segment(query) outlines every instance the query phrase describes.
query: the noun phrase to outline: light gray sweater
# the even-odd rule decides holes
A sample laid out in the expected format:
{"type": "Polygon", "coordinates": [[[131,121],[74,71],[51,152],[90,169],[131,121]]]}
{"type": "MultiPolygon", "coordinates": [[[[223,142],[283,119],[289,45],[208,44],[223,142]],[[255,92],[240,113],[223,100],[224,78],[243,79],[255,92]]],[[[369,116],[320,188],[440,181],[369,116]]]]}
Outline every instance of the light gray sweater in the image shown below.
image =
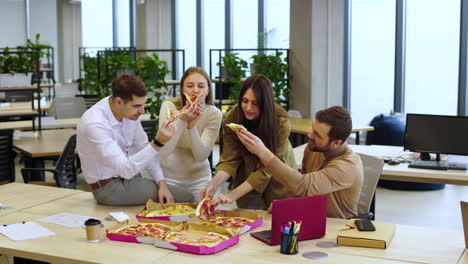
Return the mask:
{"type": "MultiPolygon", "coordinates": [[[[214,106],[205,104],[205,108],[199,118],[191,129],[187,129],[187,122],[179,119],[176,120],[174,124],[177,128],[177,132],[165,146],[161,149],[160,156],[161,167],[166,178],[186,179],[194,179],[211,175],[211,169],[209,163],[208,158],[212,150],[219,132],[222,119],[221,111],[214,106]]],[[[167,99],[163,104],[160,110],[159,125],[161,126],[167,116],[167,110],[172,109],[177,110],[175,103],[167,99]]]]}

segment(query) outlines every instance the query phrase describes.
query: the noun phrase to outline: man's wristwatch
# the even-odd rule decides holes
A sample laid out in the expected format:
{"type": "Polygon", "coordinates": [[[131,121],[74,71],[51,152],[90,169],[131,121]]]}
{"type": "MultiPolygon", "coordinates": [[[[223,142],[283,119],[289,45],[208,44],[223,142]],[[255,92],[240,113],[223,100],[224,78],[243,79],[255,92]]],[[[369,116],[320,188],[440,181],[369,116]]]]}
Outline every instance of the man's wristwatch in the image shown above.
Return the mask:
{"type": "Polygon", "coordinates": [[[153,140],[154,144],[158,146],[159,147],[163,147],[164,145],[164,144],[160,142],[155,138],[153,140]]]}

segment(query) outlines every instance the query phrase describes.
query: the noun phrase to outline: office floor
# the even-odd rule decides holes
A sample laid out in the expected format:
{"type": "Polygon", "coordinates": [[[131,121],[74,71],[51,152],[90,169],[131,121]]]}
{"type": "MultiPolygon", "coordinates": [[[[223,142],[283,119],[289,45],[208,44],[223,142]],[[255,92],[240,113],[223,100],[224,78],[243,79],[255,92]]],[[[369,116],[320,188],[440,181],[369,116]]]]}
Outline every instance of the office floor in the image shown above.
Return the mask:
{"type": "MultiPolygon", "coordinates": [[[[400,191],[387,189],[378,187],[376,195],[376,220],[386,221],[403,224],[462,230],[462,223],[460,209],[460,200],[468,201],[468,186],[446,185],[445,189],[434,191],[400,191]]],[[[57,88],[57,96],[64,97],[76,95],[76,86],[70,85],[65,85],[57,88]]],[[[24,165],[19,163],[17,158],[16,171],[16,181],[22,182],[20,170],[24,165]]],[[[79,178],[78,189],[89,190],[81,175],[79,178]]],[[[215,148],[214,162],[216,163],[219,157],[215,148]]],[[[222,193],[227,193],[227,184],[222,187],[222,193]]],[[[47,181],[53,181],[52,176],[48,174],[47,181]]],[[[47,162],[46,167],[53,167],[53,163],[47,162]]]]}

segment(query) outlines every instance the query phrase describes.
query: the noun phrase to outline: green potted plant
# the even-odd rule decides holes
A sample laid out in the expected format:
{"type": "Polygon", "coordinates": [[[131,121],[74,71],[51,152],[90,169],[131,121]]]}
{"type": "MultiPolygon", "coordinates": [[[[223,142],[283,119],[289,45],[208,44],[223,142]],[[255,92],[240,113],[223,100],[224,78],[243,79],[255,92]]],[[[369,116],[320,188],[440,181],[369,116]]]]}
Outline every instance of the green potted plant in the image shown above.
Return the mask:
{"type": "Polygon", "coordinates": [[[37,55],[32,55],[32,59],[33,63],[36,67],[41,68],[41,61],[44,57],[48,60],[50,60],[51,56],[50,52],[46,52],[48,48],[49,49],[50,49],[54,48],[50,45],[40,40],[40,35],[38,32],[35,36],[34,41],[30,39],[27,39],[26,46],[19,46],[16,48],[20,51],[35,51],[39,52],[39,58],[34,57],[37,55]]]}
{"type": "Polygon", "coordinates": [[[287,57],[282,58],[283,52],[278,51],[274,54],[270,55],[263,54],[257,55],[252,56],[254,66],[252,74],[263,74],[271,80],[274,91],[275,100],[283,107],[287,109],[290,96],[288,84],[291,77],[289,73],[289,67],[287,63],[287,57]]]}
{"type": "Polygon", "coordinates": [[[148,91],[147,111],[148,111],[150,115],[150,119],[158,119],[161,106],[164,101],[168,95],[170,91],[170,89],[165,80],[167,76],[170,72],[167,62],[160,59],[156,53],[153,53],[152,56],[139,57],[136,62],[135,72],[137,76],[138,76],[144,80],[148,91]]]}
{"type": "MultiPolygon", "coordinates": [[[[242,78],[246,77],[246,70],[248,67],[248,63],[244,60],[238,56],[238,53],[229,53],[222,57],[221,61],[216,65],[222,67],[220,84],[221,89],[230,89],[229,96],[230,99],[238,99],[242,85],[242,78]]],[[[219,94],[218,90],[216,94],[219,94]]]]}
{"type": "Polygon", "coordinates": [[[34,69],[30,56],[30,54],[20,53],[11,53],[10,48],[4,47],[0,56],[0,87],[23,86],[28,86],[30,83],[32,72],[34,69]]]}

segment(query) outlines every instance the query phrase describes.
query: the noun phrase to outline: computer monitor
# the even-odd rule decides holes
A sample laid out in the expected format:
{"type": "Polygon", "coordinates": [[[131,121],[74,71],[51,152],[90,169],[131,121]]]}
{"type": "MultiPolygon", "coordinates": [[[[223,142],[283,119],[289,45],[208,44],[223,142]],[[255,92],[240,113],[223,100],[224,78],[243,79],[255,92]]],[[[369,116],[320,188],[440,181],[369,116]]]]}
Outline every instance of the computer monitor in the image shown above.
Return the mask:
{"type": "Polygon", "coordinates": [[[409,150],[413,152],[425,152],[438,154],[436,160],[440,160],[440,154],[468,155],[468,117],[464,116],[448,116],[436,115],[414,114],[407,114],[404,147],[405,150],[409,150]]]}

